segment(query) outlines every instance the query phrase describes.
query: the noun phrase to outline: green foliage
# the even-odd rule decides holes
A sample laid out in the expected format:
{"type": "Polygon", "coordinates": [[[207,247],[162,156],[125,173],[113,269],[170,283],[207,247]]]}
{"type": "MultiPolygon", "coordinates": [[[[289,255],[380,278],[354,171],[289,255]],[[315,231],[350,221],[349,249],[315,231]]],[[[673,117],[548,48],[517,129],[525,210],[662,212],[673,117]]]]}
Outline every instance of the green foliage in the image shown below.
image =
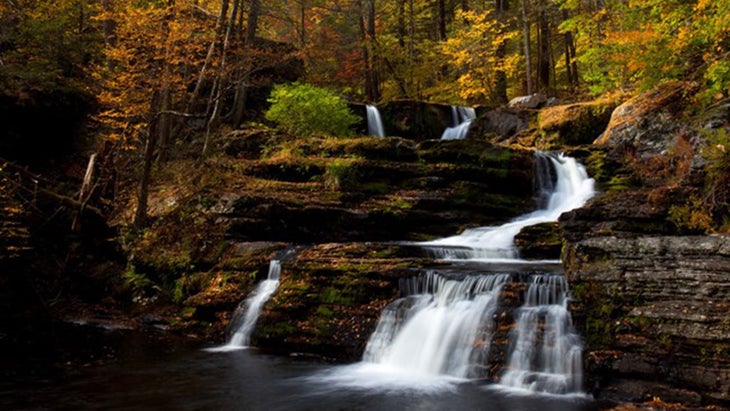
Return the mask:
{"type": "Polygon", "coordinates": [[[730,179],[730,133],[724,129],[703,130],[702,134],[706,144],[700,153],[705,161],[704,169],[705,173],[704,186],[690,197],[685,204],[675,204],[670,207],[668,219],[680,229],[703,232],[730,232],[730,187],[728,183],[730,179]]]}
{"type": "Polygon", "coordinates": [[[128,268],[122,275],[124,282],[124,284],[134,290],[138,290],[146,288],[151,286],[154,284],[145,274],[136,272],[134,266],[129,266],[128,268]]]}
{"type": "Polygon", "coordinates": [[[353,161],[341,159],[334,159],[327,167],[324,177],[324,184],[326,188],[336,191],[339,190],[351,190],[356,188],[358,184],[357,171],[353,161]]]}
{"type": "Polygon", "coordinates": [[[730,179],[730,133],[725,128],[705,132],[705,136],[707,140],[707,144],[702,151],[702,155],[707,162],[705,166],[706,171],[704,197],[703,198],[705,207],[710,215],[715,216],[715,221],[713,221],[717,231],[724,232],[730,231],[730,185],[727,184],[730,179]]]}
{"type": "Polygon", "coordinates": [[[310,136],[320,134],[337,137],[345,137],[353,135],[352,127],[361,119],[354,115],[342,98],[325,89],[303,83],[294,83],[275,86],[268,101],[272,104],[265,115],[268,120],[276,122],[279,128],[291,133],[303,136],[310,136]]]}
{"type": "Polygon", "coordinates": [[[729,44],[728,38],[730,23],[730,3],[705,0],[634,0],[630,2],[616,1],[598,3],[580,0],[561,0],[561,6],[572,16],[561,24],[560,31],[577,33],[579,70],[590,91],[597,94],[616,89],[647,89],[667,80],[692,78],[705,81],[707,95],[728,94],[730,83],[730,66],[727,62],[729,44]]]}
{"type": "Polygon", "coordinates": [[[730,95],[730,60],[720,60],[711,62],[707,70],[703,76],[707,86],[704,95],[708,100],[713,98],[718,95],[722,96],[722,95],[726,96],[730,95]]]}
{"type": "Polygon", "coordinates": [[[33,2],[0,2],[0,89],[9,92],[32,89],[52,89],[69,86],[84,87],[89,64],[100,56],[102,43],[100,22],[94,18],[99,13],[97,2],[85,2],[65,0],[41,0],[33,2]]]}

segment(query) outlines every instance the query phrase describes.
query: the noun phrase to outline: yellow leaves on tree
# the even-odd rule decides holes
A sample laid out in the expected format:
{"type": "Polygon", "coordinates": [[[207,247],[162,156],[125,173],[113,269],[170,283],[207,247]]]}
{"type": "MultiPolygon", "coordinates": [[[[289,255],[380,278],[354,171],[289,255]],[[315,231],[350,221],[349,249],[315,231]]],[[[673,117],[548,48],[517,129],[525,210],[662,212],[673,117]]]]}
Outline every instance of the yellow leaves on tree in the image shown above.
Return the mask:
{"type": "Polygon", "coordinates": [[[143,4],[133,1],[120,1],[115,3],[114,9],[98,15],[99,20],[112,20],[115,24],[114,41],[109,43],[105,51],[106,65],[94,74],[103,87],[98,99],[105,109],[96,117],[106,126],[108,138],[113,139],[136,140],[140,133],[145,133],[150,123],[161,109],[166,109],[185,98],[187,85],[194,80],[196,72],[194,68],[211,39],[212,33],[196,20],[186,3],[174,2],[167,4],[143,4]],[[161,94],[169,95],[167,107],[163,107],[161,94]]]}
{"type": "Polygon", "coordinates": [[[456,94],[465,101],[487,101],[494,100],[495,85],[497,72],[502,71],[506,73],[514,72],[517,68],[520,61],[520,56],[514,54],[499,59],[497,50],[502,43],[517,36],[517,32],[508,30],[506,25],[492,17],[492,12],[459,11],[456,15],[456,21],[463,21],[463,27],[457,31],[455,36],[443,43],[442,51],[450,63],[452,70],[457,73],[456,94]]]}

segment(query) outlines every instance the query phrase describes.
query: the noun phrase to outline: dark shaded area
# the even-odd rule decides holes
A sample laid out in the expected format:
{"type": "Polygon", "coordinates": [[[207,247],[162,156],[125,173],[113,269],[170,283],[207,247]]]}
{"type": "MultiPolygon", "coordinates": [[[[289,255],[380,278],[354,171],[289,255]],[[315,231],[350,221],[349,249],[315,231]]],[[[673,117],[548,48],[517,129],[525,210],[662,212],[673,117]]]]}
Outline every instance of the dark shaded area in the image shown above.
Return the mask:
{"type": "Polygon", "coordinates": [[[0,95],[0,157],[36,166],[44,165],[76,152],[82,147],[89,144],[83,140],[83,130],[88,115],[96,106],[95,100],[90,95],[74,90],[48,90],[44,91],[34,91],[21,95],[0,95]]]}

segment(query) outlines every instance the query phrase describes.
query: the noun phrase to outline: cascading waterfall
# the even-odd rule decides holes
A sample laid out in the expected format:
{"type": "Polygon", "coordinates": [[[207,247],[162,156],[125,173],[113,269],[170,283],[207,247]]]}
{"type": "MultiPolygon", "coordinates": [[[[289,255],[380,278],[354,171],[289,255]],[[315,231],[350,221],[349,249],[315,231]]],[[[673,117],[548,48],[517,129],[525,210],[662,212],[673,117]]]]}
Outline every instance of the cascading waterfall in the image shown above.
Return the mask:
{"type": "MultiPolygon", "coordinates": [[[[489,353],[494,327],[494,316],[503,284],[521,275],[499,274],[472,274],[459,281],[431,272],[419,278],[401,282],[402,297],[388,305],[382,312],[376,329],[369,339],[361,364],[373,364],[401,375],[444,376],[459,378],[480,378],[488,376],[489,353]]],[[[581,364],[582,349],[579,336],[574,332],[568,309],[568,285],[564,276],[556,274],[533,274],[526,292],[524,306],[517,310],[516,327],[512,333],[507,370],[500,379],[500,386],[536,392],[559,394],[580,392],[582,383],[581,364]]],[[[583,205],[593,194],[593,181],[574,159],[553,153],[536,153],[535,170],[537,191],[542,208],[498,227],[485,227],[466,231],[460,235],[421,244],[437,251],[444,258],[478,260],[477,264],[500,262],[520,262],[512,239],[523,227],[549,221],[556,221],[562,213],[583,205]]],[[[375,377],[368,375],[364,379],[384,378],[380,373],[375,377]]],[[[400,380],[389,379],[387,384],[399,384],[400,380]]]]}
{"type": "Polygon", "coordinates": [[[495,317],[500,307],[500,295],[505,285],[530,276],[522,308],[515,309],[516,325],[510,335],[509,354],[497,388],[554,394],[579,394],[582,387],[582,350],[580,338],[573,329],[568,308],[568,285],[564,276],[556,273],[547,274],[517,269],[508,274],[503,270],[520,262],[512,239],[523,227],[549,221],[556,221],[562,213],[583,205],[593,194],[593,181],[574,159],[553,153],[536,153],[535,169],[537,190],[543,208],[498,227],[485,227],[467,231],[460,235],[420,244],[453,259],[469,260],[468,264],[456,264],[441,272],[429,271],[419,277],[401,280],[400,287],[401,297],[386,306],[380,316],[375,330],[368,340],[362,362],[323,373],[311,379],[331,387],[395,390],[444,390],[463,380],[494,377],[489,367],[499,362],[489,356],[493,337],[497,331],[495,317]]]}
{"type": "Polygon", "coordinates": [[[467,135],[471,124],[474,119],[476,119],[476,113],[474,108],[461,106],[451,106],[452,111],[453,125],[452,127],[447,127],[444,131],[441,138],[445,140],[454,139],[464,139],[467,135]]]}
{"type": "Polygon", "coordinates": [[[267,279],[262,281],[237,308],[234,313],[230,328],[231,330],[235,330],[226,345],[209,349],[209,351],[226,351],[247,348],[250,343],[250,336],[254,329],[262,308],[279,286],[281,271],[281,265],[279,260],[271,260],[269,266],[267,279]]]}
{"type": "Polygon", "coordinates": [[[507,274],[470,275],[462,280],[449,279],[429,271],[422,277],[408,280],[401,284],[401,289],[405,296],[389,304],[381,314],[376,330],[370,337],[363,357],[363,361],[419,375],[432,376],[446,375],[459,378],[474,378],[482,376],[484,359],[488,355],[494,323],[492,317],[498,306],[497,299],[502,286],[511,277],[507,274]]]}
{"type": "Polygon", "coordinates": [[[580,337],[574,330],[568,308],[568,285],[564,276],[554,275],[533,275],[526,293],[524,305],[520,308],[516,327],[512,332],[512,347],[506,371],[499,383],[505,386],[540,392],[563,394],[581,391],[582,385],[582,349],[580,337]]]}
{"type": "Polygon", "coordinates": [[[557,221],[561,214],[582,206],[594,193],[594,180],[588,177],[586,169],[574,159],[561,154],[536,152],[535,181],[538,186],[538,194],[547,199],[544,208],[519,217],[508,223],[497,227],[481,227],[465,230],[462,234],[419,244],[429,248],[440,259],[461,259],[482,260],[487,262],[514,261],[518,258],[518,252],[514,245],[514,238],[524,227],[546,222],[557,221]],[[552,169],[557,176],[554,185],[550,167],[545,167],[545,162],[552,164],[552,169]]]}
{"type": "Polygon", "coordinates": [[[384,137],[385,135],[384,127],[381,118],[379,111],[376,106],[370,105],[366,105],[366,109],[368,130],[368,135],[380,137],[384,137]]]}

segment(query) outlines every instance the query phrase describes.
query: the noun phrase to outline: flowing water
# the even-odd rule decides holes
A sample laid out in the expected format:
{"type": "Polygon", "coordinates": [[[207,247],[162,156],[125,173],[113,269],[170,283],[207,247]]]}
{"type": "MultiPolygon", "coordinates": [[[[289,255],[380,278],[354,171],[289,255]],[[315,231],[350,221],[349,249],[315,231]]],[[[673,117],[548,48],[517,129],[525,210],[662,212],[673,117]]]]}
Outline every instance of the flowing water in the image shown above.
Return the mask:
{"type": "MultiPolygon", "coordinates": [[[[593,180],[588,177],[585,169],[572,158],[550,153],[536,153],[535,167],[537,191],[543,208],[498,227],[484,227],[465,231],[460,235],[420,244],[432,250],[439,258],[471,263],[475,271],[462,278],[449,278],[434,272],[401,283],[401,297],[386,307],[381,314],[376,330],[369,339],[362,362],[316,377],[335,386],[389,389],[437,389],[457,382],[489,377],[490,349],[494,331],[494,315],[500,304],[500,293],[504,284],[525,278],[518,265],[536,263],[520,259],[512,241],[523,227],[556,220],[562,213],[583,205],[593,194],[593,180]],[[497,264],[512,265],[512,272],[494,272],[497,264]]],[[[568,308],[568,285],[562,273],[538,272],[529,276],[523,307],[516,309],[514,330],[511,334],[509,354],[497,387],[534,393],[582,395],[582,350],[580,338],[573,329],[568,308]]]]}
{"type": "MultiPolygon", "coordinates": [[[[574,159],[554,154],[536,154],[536,190],[541,208],[501,226],[473,229],[456,236],[421,244],[452,263],[400,282],[401,297],[384,308],[376,329],[369,340],[361,362],[340,367],[294,357],[271,357],[254,349],[244,350],[262,307],[278,286],[281,267],[277,260],[271,260],[268,278],[261,282],[237,311],[237,325],[227,345],[207,351],[169,350],[169,345],[145,342],[140,347],[110,349],[106,342],[100,345],[116,354],[98,366],[74,368],[75,372],[43,378],[21,378],[9,371],[0,381],[0,409],[27,410],[53,409],[66,410],[88,409],[111,410],[143,409],[218,410],[442,410],[587,411],[599,408],[582,390],[581,341],[573,329],[568,309],[569,288],[558,264],[520,260],[512,242],[515,235],[525,226],[558,219],[561,213],[582,205],[593,193],[593,182],[574,159]],[[502,352],[493,352],[497,316],[514,319],[502,371],[495,377],[488,368],[502,352]],[[524,281],[524,294],[517,299],[522,307],[504,308],[503,289],[524,281]]],[[[116,340],[125,345],[140,345],[128,337],[116,340]]],[[[122,331],[105,329],[98,332],[113,334],[122,331]]]]}
{"type": "Polygon", "coordinates": [[[271,260],[269,267],[267,279],[262,281],[251,293],[243,303],[241,303],[234,313],[230,328],[233,332],[227,344],[222,346],[208,349],[208,351],[221,351],[234,350],[248,348],[250,343],[250,336],[254,329],[263,306],[277,289],[279,285],[281,270],[281,265],[279,260],[271,260]]]}
{"type": "Polygon", "coordinates": [[[368,135],[372,136],[383,137],[385,136],[384,126],[383,125],[379,111],[376,106],[370,105],[366,105],[366,109],[368,130],[368,135]]]}
{"type": "Polygon", "coordinates": [[[472,122],[476,117],[476,113],[473,107],[455,106],[451,106],[452,112],[453,126],[445,129],[442,135],[441,139],[445,140],[456,139],[464,139],[468,134],[469,129],[472,122]]]}
{"type": "Polygon", "coordinates": [[[469,229],[458,235],[422,243],[421,245],[430,248],[437,258],[462,260],[467,259],[489,262],[510,261],[518,259],[519,255],[514,245],[514,237],[525,227],[546,222],[554,222],[563,213],[582,206],[594,193],[594,180],[588,177],[586,169],[574,159],[560,154],[537,152],[535,158],[535,172],[538,196],[543,199],[544,207],[531,213],[519,217],[508,223],[494,227],[481,227],[469,229]],[[556,181],[553,183],[552,172],[556,173],[556,181]],[[549,162],[553,167],[547,167],[544,162],[549,162]]]}
{"type": "Polygon", "coordinates": [[[568,285],[564,276],[539,274],[531,276],[523,305],[520,309],[517,324],[512,334],[513,347],[506,372],[499,382],[506,386],[539,392],[562,393],[579,392],[582,388],[582,348],[579,335],[573,329],[570,314],[567,307],[568,285]]]}
{"type": "Polygon", "coordinates": [[[509,275],[470,275],[461,280],[449,279],[433,272],[428,272],[423,277],[410,279],[401,284],[401,289],[407,295],[388,305],[382,313],[377,328],[369,340],[363,357],[364,361],[396,369],[408,370],[414,374],[451,376],[459,378],[475,378],[481,375],[476,368],[480,363],[479,359],[489,353],[489,339],[494,325],[491,317],[497,307],[497,299],[502,285],[509,279],[509,275]]]}

